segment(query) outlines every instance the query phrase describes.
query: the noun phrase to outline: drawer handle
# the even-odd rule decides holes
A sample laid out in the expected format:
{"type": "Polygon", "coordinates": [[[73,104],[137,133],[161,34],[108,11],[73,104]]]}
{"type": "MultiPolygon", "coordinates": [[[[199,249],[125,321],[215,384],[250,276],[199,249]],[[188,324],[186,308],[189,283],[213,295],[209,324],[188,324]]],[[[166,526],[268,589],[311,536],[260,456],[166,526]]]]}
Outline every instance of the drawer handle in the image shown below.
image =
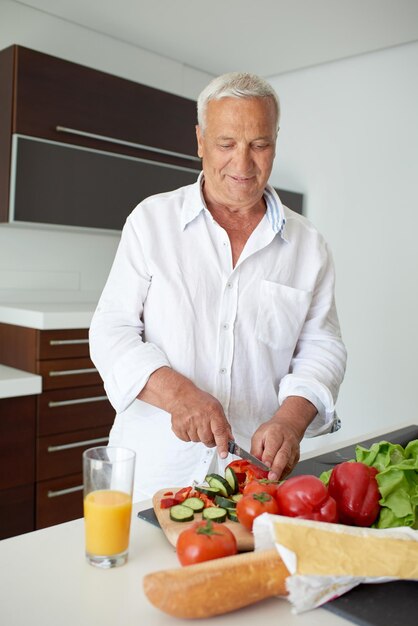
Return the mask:
{"type": "Polygon", "coordinates": [[[56,131],[76,135],[125,146],[165,155],[178,157],[196,162],[200,162],[200,158],[190,155],[169,150],[154,147],[138,143],[93,133],[58,125],[56,127],[56,131]]]}
{"type": "Polygon", "coordinates": [[[61,401],[49,402],[47,407],[51,408],[65,406],[80,404],[88,403],[98,401],[103,401],[107,400],[107,396],[105,394],[104,396],[90,397],[74,399],[61,401]]]}
{"type": "Polygon", "coordinates": [[[108,441],[110,437],[103,437],[99,438],[66,444],[59,445],[53,446],[48,446],[47,452],[57,452],[61,451],[75,448],[79,447],[88,446],[99,443],[104,443],[108,441]]]}
{"type": "Polygon", "coordinates": [[[83,490],[83,485],[80,485],[60,490],[54,491],[49,490],[46,497],[50,498],[62,496],[83,490]]]}
{"type": "Polygon", "coordinates": [[[72,345],[85,344],[89,343],[89,339],[88,338],[84,338],[82,339],[78,339],[58,340],[50,340],[49,343],[50,346],[67,345],[72,345]]]}
{"type": "Polygon", "coordinates": [[[66,370],[51,371],[49,372],[49,376],[54,377],[56,376],[75,375],[98,372],[96,368],[86,368],[82,369],[66,370]]]}

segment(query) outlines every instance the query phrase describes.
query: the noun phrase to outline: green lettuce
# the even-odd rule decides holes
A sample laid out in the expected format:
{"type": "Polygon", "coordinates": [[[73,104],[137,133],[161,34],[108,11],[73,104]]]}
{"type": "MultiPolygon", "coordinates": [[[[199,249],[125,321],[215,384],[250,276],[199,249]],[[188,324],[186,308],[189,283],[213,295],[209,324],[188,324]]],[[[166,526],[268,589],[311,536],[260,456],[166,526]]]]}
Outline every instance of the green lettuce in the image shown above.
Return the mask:
{"type": "Polygon", "coordinates": [[[381,528],[388,528],[406,526],[418,529],[418,440],[413,440],[404,448],[398,444],[394,444],[384,441],[374,444],[368,449],[361,446],[356,446],[356,461],[362,462],[369,466],[375,467],[379,472],[376,477],[381,497],[380,503],[382,507],[378,518],[372,527],[381,528]]]}

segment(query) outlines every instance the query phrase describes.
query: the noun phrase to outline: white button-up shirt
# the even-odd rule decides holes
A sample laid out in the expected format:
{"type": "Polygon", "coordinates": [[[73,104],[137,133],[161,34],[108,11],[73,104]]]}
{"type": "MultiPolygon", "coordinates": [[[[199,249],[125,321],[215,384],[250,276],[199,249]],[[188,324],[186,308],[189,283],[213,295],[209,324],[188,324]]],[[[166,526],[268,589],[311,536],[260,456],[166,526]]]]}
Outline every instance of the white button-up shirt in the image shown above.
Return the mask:
{"type": "Polygon", "coordinates": [[[200,443],[182,442],[172,433],[169,413],[136,399],[152,372],[163,366],[168,366],[189,378],[199,387],[215,396],[222,405],[237,442],[248,449],[253,434],[260,424],[271,418],[285,398],[292,395],[304,396],[318,408],[318,414],[306,431],[306,436],[315,436],[338,428],[334,407],[345,369],[346,353],[341,337],[334,299],[334,269],[328,245],[308,220],[283,206],[273,188],[267,185],[264,196],[267,206],[266,214],[252,233],[234,268],[228,235],[207,210],[201,190],[202,174],[196,184],[145,199],[128,217],[111,271],[93,318],[90,331],[91,356],[104,381],[106,392],[117,413],[110,437],[110,444],[129,447],[137,451],[136,497],[151,496],[158,488],[187,485],[193,480],[202,481],[209,467],[224,466],[214,451],[200,443]]]}

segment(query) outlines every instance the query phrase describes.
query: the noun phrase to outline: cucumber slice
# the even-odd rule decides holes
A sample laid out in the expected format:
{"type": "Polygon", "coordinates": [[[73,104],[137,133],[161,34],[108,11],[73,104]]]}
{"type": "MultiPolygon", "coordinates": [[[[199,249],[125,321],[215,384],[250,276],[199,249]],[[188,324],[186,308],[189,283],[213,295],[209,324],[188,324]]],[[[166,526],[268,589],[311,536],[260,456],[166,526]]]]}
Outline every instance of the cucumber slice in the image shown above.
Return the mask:
{"type": "Polygon", "coordinates": [[[211,520],[220,523],[225,521],[227,517],[227,512],[225,508],[217,507],[209,507],[204,509],[202,513],[202,518],[211,520]]]}
{"type": "Polygon", "coordinates": [[[227,508],[227,513],[228,519],[235,522],[239,522],[236,510],[235,508],[227,508]]]}
{"type": "Polygon", "coordinates": [[[231,494],[234,494],[238,492],[239,486],[238,480],[235,472],[231,467],[227,467],[225,470],[225,478],[229,484],[231,488],[231,494]]]}
{"type": "Polygon", "coordinates": [[[233,494],[230,499],[236,503],[240,502],[239,501],[243,496],[243,494],[241,493],[236,493],[238,494],[233,494]]]}
{"type": "Polygon", "coordinates": [[[171,506],[170,511],[170,517],[173,521],[182,522],[192,521],[194,518],[194,511],[188,506],[181,504],[171,506]]]}
{"type": "Polygon", "coordinates": [[[202,511],[204,507],[204,503],[200,498],[196,497],[190,497],[185,500],[182,504],[189,507],[195,512],[200,512],[202,511]]]}
{"type": "Polygon", "coordinates": [[[235,508],[237,503],[233,501],[233,500],[220,495],[216,495],[218,496],[215,496],[215,503],[219,506],[227,509],[230,508],[235,508]]]}
{"type": "Polygon", "coordinates": [[[208,474],[205,478],[206,481],[211,487],[219,489],[220,495],[227,497],[232,494],[232,490],[230,485],[226,479],[217,474],[213,473],[214,474],[208,474]]]}
{"type": "Polygon", "coordinates": [[[214,498],[216,495],[220,493],[219,489],[204,485],[198,485],[194,486],[195,490],[206,495],[210,498],[214,498]]]}

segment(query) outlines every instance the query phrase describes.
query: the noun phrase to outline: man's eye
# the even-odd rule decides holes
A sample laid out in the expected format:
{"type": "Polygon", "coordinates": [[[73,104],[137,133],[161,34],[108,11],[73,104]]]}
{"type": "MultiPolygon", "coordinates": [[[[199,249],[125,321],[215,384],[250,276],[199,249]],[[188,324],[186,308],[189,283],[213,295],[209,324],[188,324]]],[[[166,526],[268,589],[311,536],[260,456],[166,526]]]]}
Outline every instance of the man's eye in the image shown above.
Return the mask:
{"type": "Polygon", "coordinates": [[[269,144],[265,144],[263,143],[261,144],[255,144],[254,147],[256,149],[261,150],[265,149],[269,147],[269,144]]]}
{"type": "Polygon", "coordinates": [[[225,149],[231,148],[232,146],[232,144],[219,144],[219,147],[225,149]]]}

